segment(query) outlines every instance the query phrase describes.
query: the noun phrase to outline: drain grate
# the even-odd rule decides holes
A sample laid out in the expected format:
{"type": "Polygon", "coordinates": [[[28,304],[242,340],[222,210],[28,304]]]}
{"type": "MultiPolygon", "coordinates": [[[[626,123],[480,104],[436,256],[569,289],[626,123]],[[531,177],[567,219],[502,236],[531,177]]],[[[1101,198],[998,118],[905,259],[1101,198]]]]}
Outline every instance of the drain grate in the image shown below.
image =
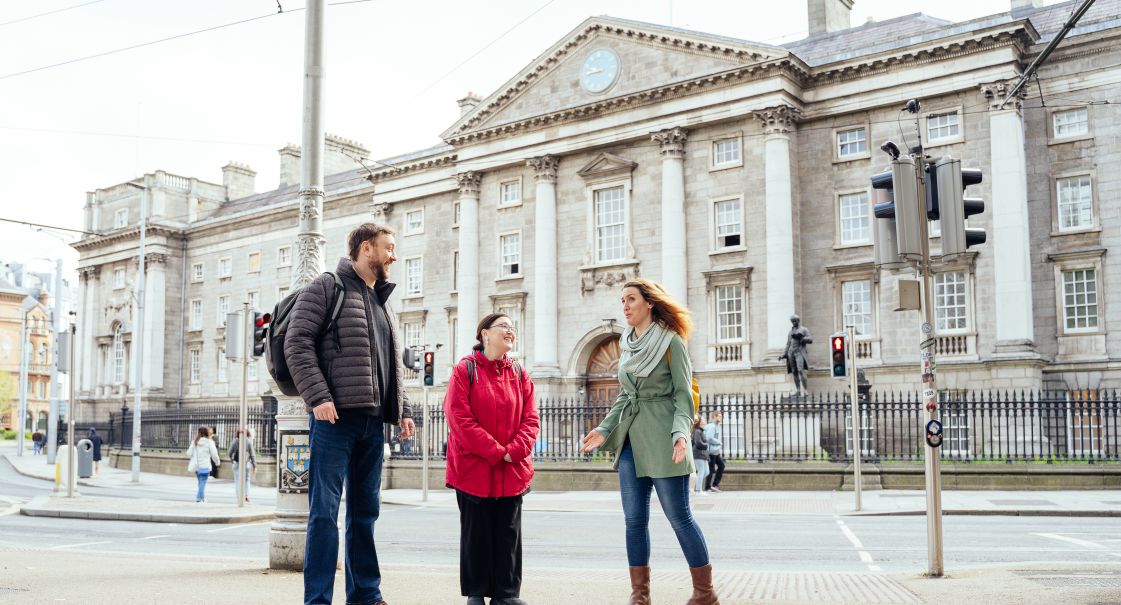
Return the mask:
{"type": "Polygon", "coordinates": [[[1050,588],[1121,588],[1121,573],[1108,571],[1104,572],[1075,572],[1071,573],[1040,571],[1022,571],[1017,573],[1037,583],[1050,588]]]}

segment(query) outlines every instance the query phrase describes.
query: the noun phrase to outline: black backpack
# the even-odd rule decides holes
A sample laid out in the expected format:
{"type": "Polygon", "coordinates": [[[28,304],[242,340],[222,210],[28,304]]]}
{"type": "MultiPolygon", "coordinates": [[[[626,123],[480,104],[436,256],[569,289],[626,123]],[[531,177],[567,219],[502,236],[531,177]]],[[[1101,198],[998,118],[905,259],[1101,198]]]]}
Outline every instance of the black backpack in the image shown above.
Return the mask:
{"type": "MultiPolygon", "coordinates": [[[[275,305],[266,332],[267,344],[265,351],[267,369],[282,393],[288,396],[298,396],[299,392],[291,375],[284,351],[285,338],[292,309],[298,296],[305,287],[301,287],[291,292],[275,305]]],[[[336,341],[338,340],[337,321],[345,296],[345,286],[338,274],[327,272],[334,278],[335,286],[331,306],[331,312],[319,335],[320,339],[330,330],[335,330],[336,341]]]]}

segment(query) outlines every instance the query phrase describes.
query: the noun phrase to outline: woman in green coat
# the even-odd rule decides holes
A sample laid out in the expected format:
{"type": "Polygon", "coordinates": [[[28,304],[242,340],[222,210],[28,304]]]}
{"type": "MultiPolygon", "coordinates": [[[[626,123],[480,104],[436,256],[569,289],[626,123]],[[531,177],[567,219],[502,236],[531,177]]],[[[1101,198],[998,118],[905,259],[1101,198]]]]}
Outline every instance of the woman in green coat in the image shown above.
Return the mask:
{"type": "Polygon", "coordinates": [[[693,465],[690,441],[694,417],[691,366],[685,344],[692,327],[688,311],[671,297],[659,283],[637,278],[624,286],[621,301],[628,326],[621,338],[621,355],[619,363],[620,395],[600,425],[584,437],[581,451],[588,452],[600,448],[615,452],[626,526],[626,542],[632,588],[629,605],[650,605],[650,547],[649,524],[651,491],[656,489],[661,506],[674,530],[690,568],[693,584],[693,594],[687,605],[719,605],[711,580],[712,570],[704,537],[690,510],[688,482],[693,465]]]}

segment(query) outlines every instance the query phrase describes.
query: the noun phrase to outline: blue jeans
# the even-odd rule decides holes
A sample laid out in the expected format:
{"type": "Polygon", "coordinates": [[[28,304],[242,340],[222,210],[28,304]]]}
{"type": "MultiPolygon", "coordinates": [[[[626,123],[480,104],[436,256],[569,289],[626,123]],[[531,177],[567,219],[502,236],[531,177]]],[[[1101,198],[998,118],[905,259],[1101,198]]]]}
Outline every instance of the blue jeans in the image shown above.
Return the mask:
{"type": "Polygon", "coordinates": [[[374,542],[374,525],[380,513],[380,494],[384,441],[382,418],[358,413],[343,413],[334,424],[317,420],[309,413],[310,433],[309,511],[304,561],[304,604],[332,604],[332,599],[339,544],[337,521],[344,480],[347,488],[347,504],[345,522],[345,579],[347,604],[371,605],[382,598],[380,570],[374,542]]]}
{"type": "MultiPolygon", "coordinates": [[[[245,475],[245,482],[243,494],[248,497],[251,475],[254,469],[254,465],[250,464],[246,466],[245,475]]],[[[232,477],[235,484],[235,497],[236,495],[236,488],[237,478],[239,470],[239,466],[238,462],[232,462],[232,477]]]]}
{"type": "Polygon", "coordinates": [[[649,564],[651,546],[649,533],[650,497],[652,488],[656,488],[661,506],[676,535],[681,548],[690,567],[701,567],[709,564],[709,557],[704,537],[691,512],[689,502],[688,475],[664,478],[638,477],[629,440],[620,453],[618,468],[621,495],[626,527],[626,544],[629,566],[645,566],[649,564]]]}
{"type": "Polygon", "coordinates": [[[203,501],[205,498],[205,490],[207,481],[210,475],[210,468],[204,470],[200,469],[196,471],[198,484],[196,497],[196,501],[203,501]]]}
{"type": "Polygon", "coordinates": [[[709,473],[709,464],[707,460],[695,458],[694,463],[697,473],[696,483],[693,490],[699,492],[704,491],[705,480],[709,473]]]}

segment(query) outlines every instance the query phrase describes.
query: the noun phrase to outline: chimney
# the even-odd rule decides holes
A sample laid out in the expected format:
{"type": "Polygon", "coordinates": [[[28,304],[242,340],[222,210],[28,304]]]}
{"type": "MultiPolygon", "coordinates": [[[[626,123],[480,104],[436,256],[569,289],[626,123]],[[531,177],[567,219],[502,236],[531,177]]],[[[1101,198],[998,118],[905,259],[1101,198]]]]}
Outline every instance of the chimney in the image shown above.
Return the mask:
{"type": "Polygon", "coordinates": [[[460,109],[460,113],[461,117],[465,115],[475,108],[481,101],[481,98],[472,92],[468,92],[466,96],[458,100],[457,103],[460,109]]]}
{"type": "Polygon", "coordinates": [[[301,151],[299,146],[293,144],[289,144],[278,151],[280,158],[280,179],[279,186],[283,187],[294,184],[299,184],[300,180],[300,165],[301,151]]]}
{"type": "Polygon", "coordinates": [[[851,11],[853,4],[853,0],[807,0],[809,33],[810,36],[844,30],[851,27],[851,11]]]}
{"type": "Polygon", "coordinates": [[[235,200],[254,194],[254,184],[256,173],[247,165],[231,161],[226,166],[222,167],[223,177],[223,183],[226,189],[226,196],[227,200],[235,200]]]}
{"type": "Polygon", "coordinates": [[[1033,10],[1041,7],[1046,4],[1045,0],[1011,0],[1010,12],[1014,16],[1033,11],[1033,10]]]}
{"type": "Polygon", "coordinates": [[[358,160],[367,160],[370,152],[358,142],[337,135],[326,133],[325,138],[324,175],[336,174],[359,168],[363,165],[358,160]]]}

